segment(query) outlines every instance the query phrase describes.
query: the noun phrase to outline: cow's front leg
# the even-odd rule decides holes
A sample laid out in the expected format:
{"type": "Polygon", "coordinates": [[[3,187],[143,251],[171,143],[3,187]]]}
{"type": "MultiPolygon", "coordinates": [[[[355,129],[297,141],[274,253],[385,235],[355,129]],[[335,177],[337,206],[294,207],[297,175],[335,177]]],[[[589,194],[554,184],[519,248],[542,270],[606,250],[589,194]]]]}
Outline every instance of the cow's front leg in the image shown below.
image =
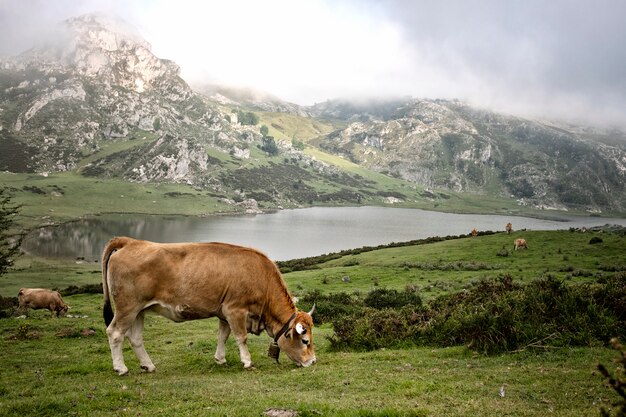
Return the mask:
{"type": "Polygon", "coordinates": [[[225,344],[230,334],[231,330],[229,325],[227,321],[220,319],[219,323],[218,336],[217,346],[214,358],[215,358],[216,363],[221,365],[226,363],[225,354],[225,344]]]}
{"type": "Polygon", "coordinates": [[[243,364],[244,368],[251,368],[252,366],[251,356],[247,346],[247,333],[246,320],[248,314],[244,313],[236,316],[231,316],[228,321],[229,326],[235,337],[238,347],[239,347],[240,359],[243,364]]]}

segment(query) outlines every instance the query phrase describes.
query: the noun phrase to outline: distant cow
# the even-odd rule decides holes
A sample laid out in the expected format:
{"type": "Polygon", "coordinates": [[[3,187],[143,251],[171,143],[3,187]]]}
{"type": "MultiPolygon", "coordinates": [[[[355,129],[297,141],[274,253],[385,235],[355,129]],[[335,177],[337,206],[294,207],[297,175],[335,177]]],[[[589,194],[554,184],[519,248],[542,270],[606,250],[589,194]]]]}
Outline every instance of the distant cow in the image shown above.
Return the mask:
{"type": "Polygon", "coordinates": [[[69,308],[64,302],[59,292],[47,289],[35,288],[21,288],[18,294],[19,305],[18,310],[24,310],[30,308],[35,309],[48,309],[53,316],[55,312],[58,317],[66,313],[69,308]]]}
{"type": "Polygon", "coordinates": [[[506,224],[505,229],[507,234],[509,234],[513,231],[512,226],[512,225],[510,222],[506,224]]]}
{"type": "Polygon", "coordinates": [[[477,236],[478,232],[476,228],[473,228],[471,231],[471,235],[473,236],[477,236]]]}
{"type": "Polygon", "coordinates": [[[316,362],[312,335],[314,307],[309,313],[300,311],[296,308],[277,266],[263,254],[253,249],[222,243],[179,243],[163,244],[123,237],[110,239],[103,253],[102,263],[104,302],[103,311],[114,369],[120,376],[129,372],[124,362],[122,347],[125,336],[128,337],[144,371],[153,372],[156,368],[145,350],[143,340],[144,314],[148,311],[155,312],[176,322],[214,317],[220,318],[215,359],[218,364],[225,363],[225,343],[232,330],[236,339],[241,361],[245,368],[250,368],[252,363],[247,344],[247,333],[260,334],[264,329],[273,339],[269,355],[277,359],[280,348],[299,366],[309,366],[316,362]],[[111,306],[111,298],[116,308],[114,315],[111,306]]]}
{"type": "Polygon", "coordinates": [[[522,249],[523,248],[528,249],[527,243],[525,239],[519,238],[514,240],[514,250],[522,249]]]}

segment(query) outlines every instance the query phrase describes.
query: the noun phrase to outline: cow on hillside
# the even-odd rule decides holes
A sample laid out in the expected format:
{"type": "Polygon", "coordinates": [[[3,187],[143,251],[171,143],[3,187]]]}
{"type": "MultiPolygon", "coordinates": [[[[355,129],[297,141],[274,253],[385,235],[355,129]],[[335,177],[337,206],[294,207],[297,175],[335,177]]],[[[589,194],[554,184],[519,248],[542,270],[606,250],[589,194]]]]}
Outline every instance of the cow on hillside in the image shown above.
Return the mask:
{"type": "Polygon", "coordinates": [[[238,346],[241,361],[245,368],[250,368],[252,363],[247,344],[247,333],[260,334],[264,329],[273,340],[270,355],[277,358],[280,348],[299,366],[309,366],[316,362],[312,335],[314,307],[309,313],[300,311],[296,308],[277,266],[263,254],[254,249],[222,243],[175,243],[163,244],[123,237],[110,239],[103,252],[102,263],[104,301],[103,313],[114,369],[120,376],[128,373],[122,351],[123,338],[128,337],[143,370],[152,372],[156,369],[144,347],[143,338],[144,316],[146,312],[155,312],[176,322],[214,317],[220,318],[215,359],[218,364],[225,363],[225,343],[232,330],[238,346]],[[111,299],[115,306],[115,314],[111,307],[111,299]]]}
{"type": "Polygon", "coordinates": [[[478,235],[478,232],[476,228],[473,228],[471,231],[471,236],[475,237],[476,236],[478,235]]]}
{"type": "Polygon", "coordinates": [[[525,239],[519,238],[514,240],[514,250],[523,249],[521,248],[528,249],[527,243],[525,239]]]}
{"type": "Polygon", "coordinates": [[[507,234],[508,234],[512,233],[513,229],[512,230],[512,225],[510,222],[506,224],[505,229],[507,234]]]}
{"type": "Polygon", "coordinates": [[[48,309],[53,316],[56,312],[56,317],[59,317],[67,312],[69,308],[64,302],[59,292],[48,289],[36,288],[21,288],[18,294],[18,300],[19,304],[18,311],[25,310],[29,308],[35,309],[48,309]]]}

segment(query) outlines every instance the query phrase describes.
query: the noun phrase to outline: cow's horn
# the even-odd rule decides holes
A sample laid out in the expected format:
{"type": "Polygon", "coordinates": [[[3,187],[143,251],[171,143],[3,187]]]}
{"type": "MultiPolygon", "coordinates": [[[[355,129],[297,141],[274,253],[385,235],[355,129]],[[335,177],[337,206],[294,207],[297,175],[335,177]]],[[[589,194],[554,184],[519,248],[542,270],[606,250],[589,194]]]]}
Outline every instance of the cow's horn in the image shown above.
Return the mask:
{"type": "Polygon", "coordinates": [[[301,335],[306,333],[306,329],[303,327],[301,323],[297,323],[295,328],[297,333],[301,335]]]}
{"type": "Polygon", "coordinates": [[[310,310],[308,314],[312,316],[315,312],[316,308],[316,304],[314,303],[311,310],[310,310]]]}

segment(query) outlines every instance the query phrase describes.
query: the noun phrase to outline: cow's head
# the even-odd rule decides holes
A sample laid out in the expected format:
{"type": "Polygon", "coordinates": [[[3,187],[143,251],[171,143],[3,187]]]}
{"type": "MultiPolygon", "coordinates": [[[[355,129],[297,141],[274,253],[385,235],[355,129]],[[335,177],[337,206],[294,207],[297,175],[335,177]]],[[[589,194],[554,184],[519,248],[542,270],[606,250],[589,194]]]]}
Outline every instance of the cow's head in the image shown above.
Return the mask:
{"type": "Polygon", "coordinates": [[[69,307],[68,305],[63,303],[63,304],[58,306],[55,308],[57,316],[58,317],[65,316],[65,315],[69,309],[69,307]]]}
{"type": "Polygon", "coordinates": [[[282,337],[278,338],[278,344],[281,350],[293,361],[299,366],[307,367],[315,363],[316,359],[314,348],[312,332],[313,326],[312,314],[314,313],[315,307],[314,305],[310,312],[306,312],[298,311],[296,316],[292,321],[289,328],[282,337]]]}

